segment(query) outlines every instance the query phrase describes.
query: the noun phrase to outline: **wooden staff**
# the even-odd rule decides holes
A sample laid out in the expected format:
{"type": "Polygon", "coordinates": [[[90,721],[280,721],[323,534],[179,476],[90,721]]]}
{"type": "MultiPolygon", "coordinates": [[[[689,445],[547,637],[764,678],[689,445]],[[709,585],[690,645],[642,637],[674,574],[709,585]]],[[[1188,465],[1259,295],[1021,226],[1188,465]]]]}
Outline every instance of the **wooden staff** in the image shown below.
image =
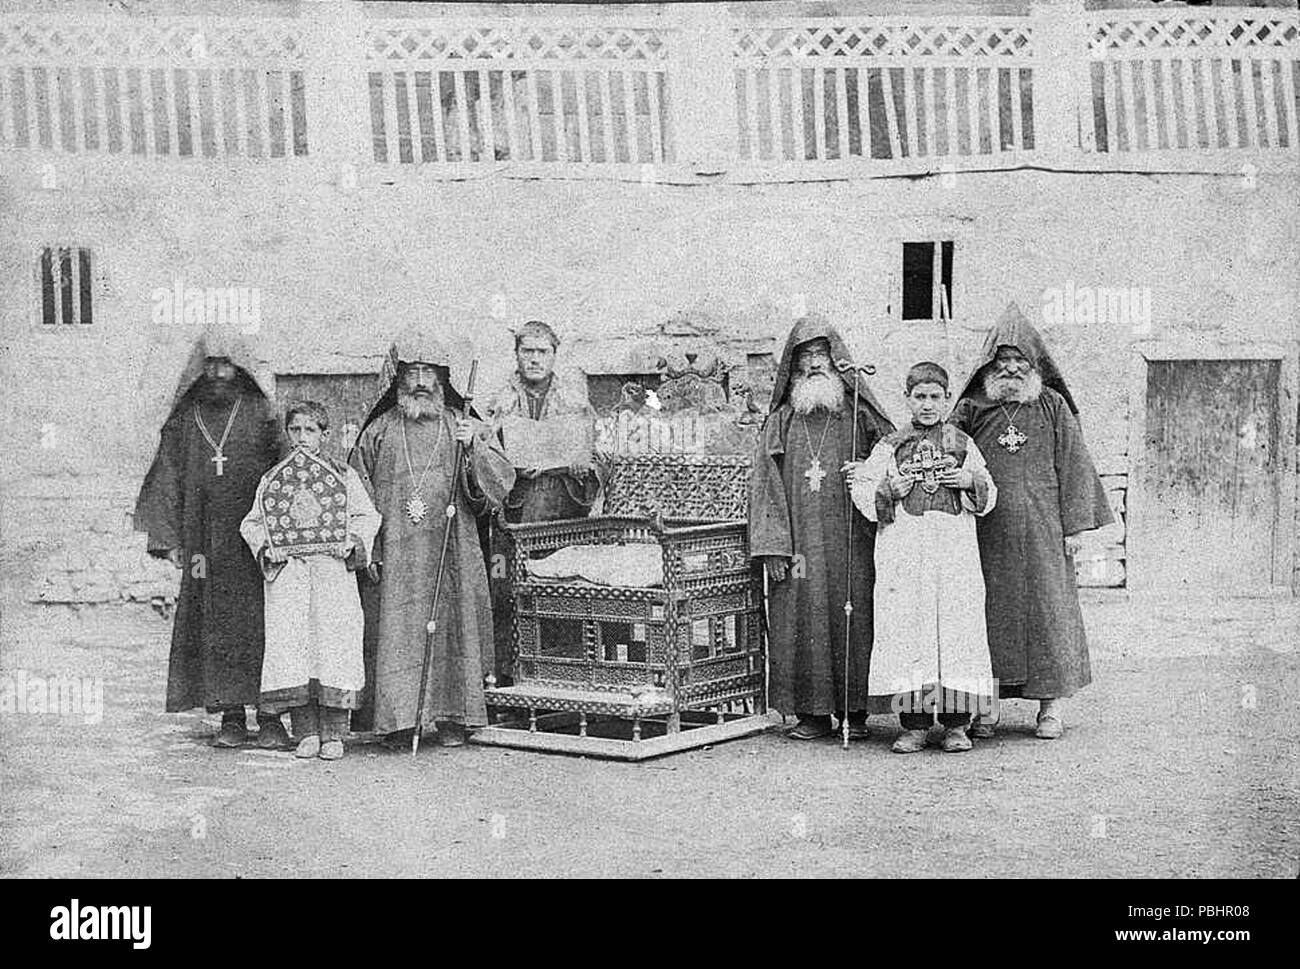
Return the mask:
{"type": "MultiPolygon", "coordinates": [[[[429,619],[426,625],[426,641],[424,650],[414,730],[412,738],[412,756],[417,755],[421,736],[423,715],[433,650],[433,642],[437,627],[437,618],[445,572],[446,558],[456,513],[456,486],[460,477],[460,465],[464,450],[463,442],[457,440],[452,464],[454,476],[448,504],[445,511],[446,522],[436,574],[434,591],[429,619]]],[[[471,363],[464,401],[464,415],[468,420],[474,389],[478,362],[475,358],[471,363]]]]}
{"type": "MultiPolygon", "coordinates": [[[[841,727],[843,750],[849,750],[849,652],[851,648],[853,576],[853,527],[854,507],[850,485],[846,483],[847,515],[846,597],[843,608],[845,617],[843,686],[844,692],[841,727]]],[[[852,440],[850,461],[857,462],[858,418],[859,392],[858,388],[859,372],[874,373],[874,366],[855,367],[849,360],[835,361],[836,368],[842,373],[853,372],[852,440]]]]}

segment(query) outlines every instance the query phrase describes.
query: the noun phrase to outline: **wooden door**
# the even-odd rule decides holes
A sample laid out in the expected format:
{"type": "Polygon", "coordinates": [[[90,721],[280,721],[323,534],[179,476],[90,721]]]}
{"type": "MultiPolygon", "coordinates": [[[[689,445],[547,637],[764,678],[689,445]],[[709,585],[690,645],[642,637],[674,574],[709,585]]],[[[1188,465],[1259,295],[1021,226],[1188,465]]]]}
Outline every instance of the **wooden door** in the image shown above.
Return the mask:
{"type": "Polygon", "coordinates": [[[1143,488],[1139,518],[1129,523],[1140,546],[1141,585],[1161,591],[1218,594],[1257,593],[1288,584],[1291,577],[1278,574],[1277,536],[1283,467],[1280,451],[1279,389],[1280,360],[1153,360],[1148,362],[1145,416],[1145,447],[1138,485],[1143,488]]]}
{"type": "Polygon", "coordinates": [[[344,374],[289,374],[276,376],[276,394],[279,413],[283,415],[287,404],[300,400],[313,400],[325,406],[330,419],[330,434],[322,448],[323,454],[344,462],[370,408],[378,398],[380,391],[378,374],[344,374]]]}

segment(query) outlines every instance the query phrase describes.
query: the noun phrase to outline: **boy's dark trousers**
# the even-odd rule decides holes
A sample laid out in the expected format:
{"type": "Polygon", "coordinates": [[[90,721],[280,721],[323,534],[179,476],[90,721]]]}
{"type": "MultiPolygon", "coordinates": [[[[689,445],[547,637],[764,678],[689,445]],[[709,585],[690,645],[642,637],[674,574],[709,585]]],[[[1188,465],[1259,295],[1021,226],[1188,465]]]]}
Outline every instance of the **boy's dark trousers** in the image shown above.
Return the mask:
{"type": "Polygon", "coordinates": [[[313,698],[307,705],[290,708],[291,722],[294,739],[299,740],[312,735],[319,736],[322,742],[345,739],[348,733],[350,711],[346,709],[322,706],[313,698]]]}
{"type": "MultiPolygon", "coordinates": [[[[900,726],[905,730],[928,730],[934,720],[934,713],[916,712],[911,713],[899,712],[900,726]]],[[[962,728],[968,727],[971,717],[970,713],[939,712],[937,715],[939,722],[945,729],[962,728]]]]}

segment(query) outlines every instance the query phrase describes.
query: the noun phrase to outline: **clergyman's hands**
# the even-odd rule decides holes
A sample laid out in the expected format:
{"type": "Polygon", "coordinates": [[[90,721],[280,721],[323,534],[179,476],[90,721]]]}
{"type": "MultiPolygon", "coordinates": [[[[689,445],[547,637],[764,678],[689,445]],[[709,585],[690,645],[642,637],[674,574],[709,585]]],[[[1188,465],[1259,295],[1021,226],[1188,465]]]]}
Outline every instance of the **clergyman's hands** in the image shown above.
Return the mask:
{"type": "Polygon", "coordinates": [[[764,564],[769,581],[773,583],[779,583],[784,581],[787,577],[789,573],[789,564],[786,558],[782,556],[766,556],[764,559],[764,564]]]}
{"type": "Polygon", "coordinates": [[[456,427],[454,435],[454,439],[458,442],[467,447],[472,445],[474,437],[474,423],[470,420],[466,418],[461,418],[456,420],[456,427]]]}
{"type": "Polygon", "coordinates": [[[180,547],[167,550],[167,558],[175,568],[179,570],[184,568],[183,550],[180,547]]]}
{"type": "Polygon", "coordinates": [[[1072,559],[1076,557],[1081,550],[1083,542],[1081,534],[1068,535],[1064,537],[1064,549],[1066,556],[1072,559]]]}
{"type": "Polygon", "coordinates": [[[856,476],[866,464],[862,461],[845,461],[840,469],[844,475],[847,486],[852,487],[856,476]]]}

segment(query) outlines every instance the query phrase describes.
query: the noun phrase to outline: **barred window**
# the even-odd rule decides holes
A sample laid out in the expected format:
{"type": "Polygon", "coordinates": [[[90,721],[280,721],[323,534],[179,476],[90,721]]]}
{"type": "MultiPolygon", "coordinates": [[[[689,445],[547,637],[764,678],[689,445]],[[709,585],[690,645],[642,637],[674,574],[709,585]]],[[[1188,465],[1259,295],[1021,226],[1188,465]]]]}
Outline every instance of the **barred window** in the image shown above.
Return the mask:
{"type": "Polygon", "coordinates": [[[933,320],[952,319],[953,308],[952,297],[954,245],[952,241],[903,243],[902,290],[902,320],[933,320]]]}
{"type": "Polygon", "coordinates": [[[56,327],[63,325],[89,325],[93,323],[92,304],[93,280],[90,249],[66,246],[48,246],[40,249],[37,270],[41,309],[40,321],[43,326],[56,327]]]}

